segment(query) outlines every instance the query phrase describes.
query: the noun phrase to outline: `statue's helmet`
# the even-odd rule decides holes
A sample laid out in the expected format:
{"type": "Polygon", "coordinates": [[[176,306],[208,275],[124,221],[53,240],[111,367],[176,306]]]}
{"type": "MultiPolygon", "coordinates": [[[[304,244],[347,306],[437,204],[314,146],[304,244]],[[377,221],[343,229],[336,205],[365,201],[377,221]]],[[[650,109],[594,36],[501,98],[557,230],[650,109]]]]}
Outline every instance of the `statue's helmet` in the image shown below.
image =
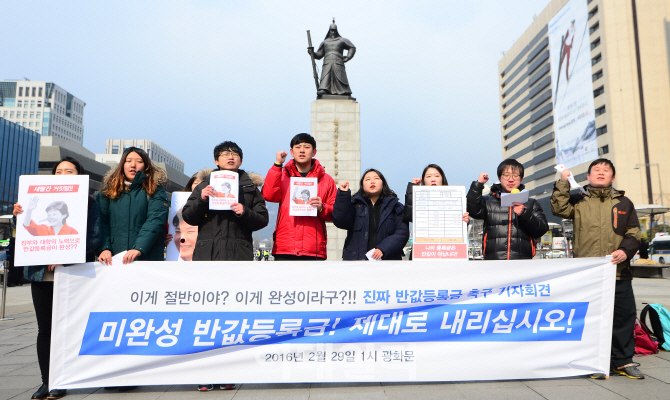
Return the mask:
{"type": "Polygon", "coordinates": [[[328,33],[326,35],[325,39],[328,39],[329,37],[330,31],[333,30],[335,31],[335,37],[341,37],[337,29],[337,24],[336,26],[335,21],[333,18],[333,23],[330,25],[328,33]]]}

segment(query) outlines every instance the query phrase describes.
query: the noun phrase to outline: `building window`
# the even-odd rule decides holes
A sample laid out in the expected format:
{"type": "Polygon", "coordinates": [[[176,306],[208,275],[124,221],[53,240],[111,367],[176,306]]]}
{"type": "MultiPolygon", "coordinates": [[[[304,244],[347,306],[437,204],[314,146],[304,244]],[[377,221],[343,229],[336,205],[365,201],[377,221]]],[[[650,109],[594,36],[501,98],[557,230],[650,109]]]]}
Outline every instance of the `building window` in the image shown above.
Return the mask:
{"type": "Polygon", "coordinates": [[[597,14],[598,10],[598,9],[597,5],[595,8],[590,11],[588,15],[588,19],[590,19],[597,14]]]}
{"type": "Polygon", "coordinates": [[[597,136],[600,136],[606,133],[607,133],[607,126],[605,125],[596,130],[597,134],[597,136]]]}
{"type": "Polygon", "coordinates": [[[32,97],[35,97],[36,93],[36,89],[34,86],[32,89],[32,97]]]}
{"type": "Polygon", "coordinates": [[[9,116],[10,118],[14,118],[14,113],[15,112],[11,111],[9,116]]]}
{"type": "Polygon", "coordinates": [[[35,101],[33,100],[31,100],[31,108],[35,108],[35,101]]]}
{"type": "Polygon", "coordinates": [[[594,91],[594,98],[595,98],[603,94],[604,92],[604,86],[601,86],[601,87],[595,90],[594,91]]]}
{"type": "Polygon", "coordinates": [[[3,117],[6,118],[7,118],[8,114],[8,112],[6,111],[3,112],[3,117]]]}
{"type": "Polygon", "coordinates": [[[23,96],[23,87],[19,87],[18,97],[19,96],[23,96]]]}
{"type": "Polygon", "coordinates": [[[30,127],[33,127],[34,126],[34,122],[31,121],[29,124],[30,127]]]}
{"type": "Polygon", "coordinates": [[[36,127],[38,127],[42,124],[40,122],[36,122],[35,126],[36,124],[36,127]]]}
{"type": "Polygon", "coordinates": [[[608,145],[604,145],[606,146],[599,147],[598,151],[598,155],[601,156],[609,153],[608,145]]]}
{"type": "Polygon", "coordinates": [[[599,24],[597,21],[595,25],[594,25],[589,29],[590,35],[597,31],[599,28],[599,24]]]}
{"type": "Polygon", "coordinates": [[[603,77],[603,73],[602,69],[592,75],[592,81],[594,82],[603,77]]]}
{"type": "Polygon", "coordinates": [[[112,150],[112,154],[119,154],[119,146],[117,145],[113,145],[112,150]]]}
{"type": "Polygon", "coordinates": [[[40,119],[41,118],[41,114],[39,111],[36,115],[36,118],[40,119]]]}
{"type": "Polygon", "coordinates": [[[37,102],[37,107],[40,108],[42,107],[42,102],[40,101],[37,102]]]}
{"type": "Polygon", "coordinates": [[[26,112],[23,113],[23,118],[27,119],[28,117],[28,113],[26,112]]]}
{"type": "Polygon", "coordinates": [[[17,107],[20,107],[18,108],[22,107],[22,100],[18,100],[17,105],[17,107]]]}
{"type": "Polygon", "coordinates": [[[43,88],[41,87],[40,87],[38,92],[38,96],[41,97],[42,97],[43,92],[43,88]]]}
{"type": "Polygon", "coordinates": [[[601,54],[599,54],[593,58],[592,61],[592,66],[597,64],[598,63],[602,60],[602,58],[601,54]]]}
{"type": "Polygon", "coordinates": [[[598,47],[600,44],[601,43],[600,38],[598,38],[593,42],[591,44],[591,50],[592,50],[598,47]]]}
{"type": "Polygon", "coordinates": [[[606,109],[604,105],[603,106],[595,110],[595,115],[598,116],[604,114],[606,111],[606,109]]]}
{"type": "Polygon", "coordinates": [[[30,116],[31,119],[35,117],[34,113],[32,112],[31,111],[30,116]]]}

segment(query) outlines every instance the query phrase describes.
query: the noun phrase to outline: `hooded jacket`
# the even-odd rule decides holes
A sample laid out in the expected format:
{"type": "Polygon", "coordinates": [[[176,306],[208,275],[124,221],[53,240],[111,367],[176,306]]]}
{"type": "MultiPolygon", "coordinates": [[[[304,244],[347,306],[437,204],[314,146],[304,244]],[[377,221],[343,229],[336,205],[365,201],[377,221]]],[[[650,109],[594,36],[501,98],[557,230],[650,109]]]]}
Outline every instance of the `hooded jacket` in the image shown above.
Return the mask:
{"type": "Polygon", "coordinates": [[[269,218],[265,202],[258,188],[263,185],[263,179],[260,175],[239,170],[239,192],[238,199],[244,207],[243,213],[239,215],[230,210],[209,210],[209,201],[202,200],[202,190],[209,185],[210,177],[208,176],[193,190],[182,210],[182,216],[185,222],[194,226],[198,226],[198,236],[193,254],[193,261],[253,261],[253,245],[252,232],[259,230],[267,226],[269,218]]]}
{"type": "Polygon", "coordinates": [[[630,269],[630,260],[636,253],[640,247],[641,232],[638,218],[633,203],[624,195],[624,191],[617,190],[612,187],[606,188],[594,188],[589,185],[585,185],[586,195],[580,194],[570,195],[570,186],[568,181],[560,180],[555,184],[551,199],[552,213],[561,218],[574,220],[573,230],[574,230],[573,251],[574,257],[601,257],[609,255],[616,250],[623,250],[627,257],[625,261],[617,265],[617,280],[632,280],[632,273],[630,269]]]}
{"type": "MultiPolygon", "coordinates": [[[[529,199],[521,215],[514,213],[512,207],[502,207],[500,200],[503,185],[499,183],[492,185],[490,195],[482,196],[484,184],[474,180],[467,195],[467,210],[472,218],[484,220],[484,229],[483,246],[484,260],[532,259],[535,254],[535,244],[538,238],[545,234],[548,230],[548,224],[543,211],[539,203],[533,199],[529,199]]],[[[520,185],[519,190],[523,190],[524,186],[520,185]]]]}
{"type": "MultiPolygon", "coordinates": [[[[336,227],[347,230],[347,236],[345,240],[343,251],[343,261],[366,260],[366,254],[369,250],[367,246],[370,227],[370,209],[362,195],[358,194],[352,197],[350,190],[344,191],[338,190],[333,212],[333,222],[336,227]]],[[[382,203],[377,231],[377,243],[375,247],[383,252],[382,260],[401,260],[403,255],[403,249],[409,238],[409,228],[407,223],[403,221],[403,206],[395,196],[388,196],[381,199],[382,203]]]]}
{"type": "Polygon", "coordinates": [[[323,209],[317,214],[317,218],[305,216],[294,217],[289,215],[290,199],[290,177],[301,177],[295,165],[294,160],[290,160],[283,168],[273,165],[268,172],[262,191],[264,199],[269,202],[279,202],[279,207],[275,231],[273,235],[274,242],[272,251],[272,255],[279,254],[327,258],[327,243],[326,222],[332,221],[332,212],[337,190],[333,178],[325,172],[325,170],[318,160],[313,159],[313,165],[306,177],[318,179],[318,196],[322,199],[323,209]]]}
{"type": "MultiPolygon", "coordinates": [[[[143,181],[148,178],[143,171],[138,171],[130,186],[126,190],[122,191],[118,199],[111,199],[103,195],[102,191],[98,193],[97,201],[100,209],[102,241],[100,251],[110,250],[113,255],[132,249],[139,250],[142,254],[136,259],[142,261],[164,261],[166,226],[169,213],[169,204],[166,192],[162,185],[166,180],[166,176],[160,172],[158,178],[159,184],[153,195],[148,195],[142,186],[143,181]]],[[[106,188],[110,175],[108,173],[102,187],[106,188]]]]}

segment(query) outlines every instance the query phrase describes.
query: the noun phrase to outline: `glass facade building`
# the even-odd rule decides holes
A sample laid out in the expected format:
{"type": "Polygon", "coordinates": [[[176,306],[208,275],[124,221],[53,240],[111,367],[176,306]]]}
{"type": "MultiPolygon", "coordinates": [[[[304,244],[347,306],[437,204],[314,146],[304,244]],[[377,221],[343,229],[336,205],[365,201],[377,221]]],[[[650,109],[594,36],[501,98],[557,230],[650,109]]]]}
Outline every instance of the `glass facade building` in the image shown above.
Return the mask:
{"type": "Polygon", "coordinates": [[[22,175],[34,175],[38,174],[39,157],[40,147],[40,135],[36,132],[0,117],[0,215],[12,214],[13,204],[17,202],[19,178],[22,175]]]}

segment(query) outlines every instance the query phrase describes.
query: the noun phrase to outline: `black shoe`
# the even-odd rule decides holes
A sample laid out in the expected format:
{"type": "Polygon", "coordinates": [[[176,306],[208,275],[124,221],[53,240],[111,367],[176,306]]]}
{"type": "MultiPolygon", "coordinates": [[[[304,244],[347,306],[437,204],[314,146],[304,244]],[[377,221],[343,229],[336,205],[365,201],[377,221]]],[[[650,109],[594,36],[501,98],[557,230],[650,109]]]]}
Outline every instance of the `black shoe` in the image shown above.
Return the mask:
{"type": "Polygon", "coordinates": [[[641,364],[638,363],[632,363],[623,367],[615,368],[613,371],[621,375],[623,375],[632,379],[643,379],[645,378],[644,374],[639,371],[637,367],[641,364]]]}
{"type": "Polygon", "coordinates": [[[121,386],[117,389],[121,392],[125,392],[133,390],[139,387],[137,386],[121,386]]]}
{"type": "Polygon", "coordinates": [[[67,390],[63,389],[55,389],[50,391],[47,398],[48,400],[52,400],[59,399],[66,396],[67,394],[67,390]]]}
{"type": "Polygon", "coordinates": [[[48,385],[44,384],[32,395],[31,399],[40,400],[46,399],[49,394],[48,385]]]}

